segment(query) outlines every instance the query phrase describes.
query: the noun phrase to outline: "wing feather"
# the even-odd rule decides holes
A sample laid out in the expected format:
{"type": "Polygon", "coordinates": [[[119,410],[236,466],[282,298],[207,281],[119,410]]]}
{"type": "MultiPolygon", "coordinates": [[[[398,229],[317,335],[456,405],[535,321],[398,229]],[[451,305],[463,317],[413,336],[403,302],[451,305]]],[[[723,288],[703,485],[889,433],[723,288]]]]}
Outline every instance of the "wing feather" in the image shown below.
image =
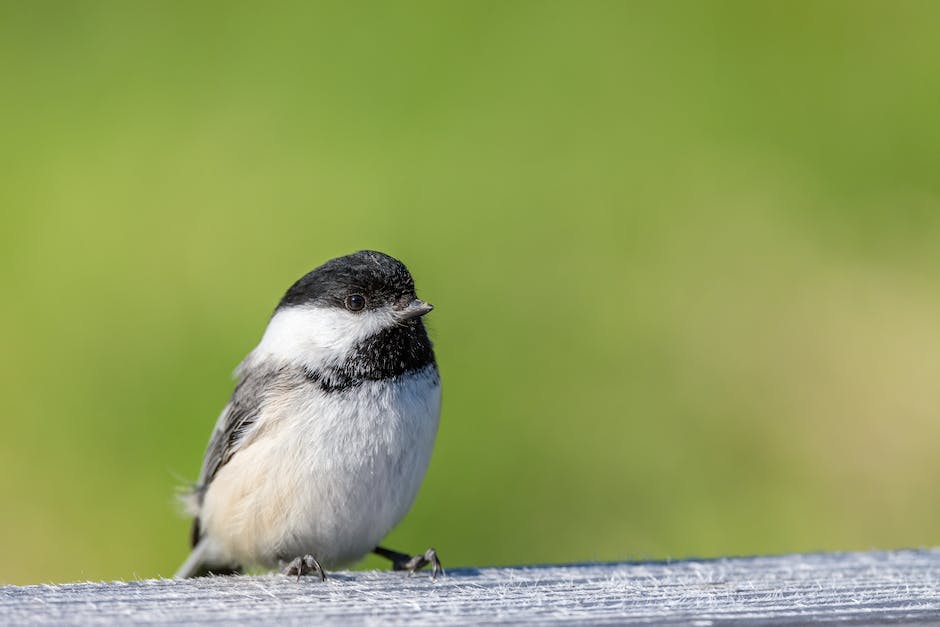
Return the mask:
{"type": "Polygon", "coordinates": [[[263,409],[271,391],[285,374],[285,367],[261,371],[247,370],[238,381],[229,402],[223,410],[216,423],[205,454],[196,490],[201,503],[201,496],[221,468],[230,460],[257,425],[263,409]]]}
{"type": "MultiPolygon", "coordinates": [[[[193,508],[194,517],[190,538],[191,546],[195,548],[199,543],[202,533],[198,512],[201,507],[206,490],[218,472],[238,451],[258,425],[263,415],[263,410],[272,390],[289,383],[283,379],[288,375],[286,366],[262,371],[254,369],[239,369],[240,376],[229,402],[223,410],[216,423],[205,454],[198,482],[188,500],[195,501],[193,508]]],[[[304,380],[301,372],[299,379],[304,380]]]]}

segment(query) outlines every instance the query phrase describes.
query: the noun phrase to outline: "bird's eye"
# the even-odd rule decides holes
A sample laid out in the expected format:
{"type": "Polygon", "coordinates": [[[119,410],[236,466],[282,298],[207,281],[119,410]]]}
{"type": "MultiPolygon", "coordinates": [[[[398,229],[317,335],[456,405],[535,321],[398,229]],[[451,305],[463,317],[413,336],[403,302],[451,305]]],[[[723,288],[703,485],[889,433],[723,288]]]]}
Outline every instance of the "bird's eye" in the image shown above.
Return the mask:
{"type": "Polygon", "coordinates": [[[345,304],[346,308],[351,311],[360,311],[365,307],[366,301],[365,297],[359,294],[353,294],[346,297],[345,304]]]}

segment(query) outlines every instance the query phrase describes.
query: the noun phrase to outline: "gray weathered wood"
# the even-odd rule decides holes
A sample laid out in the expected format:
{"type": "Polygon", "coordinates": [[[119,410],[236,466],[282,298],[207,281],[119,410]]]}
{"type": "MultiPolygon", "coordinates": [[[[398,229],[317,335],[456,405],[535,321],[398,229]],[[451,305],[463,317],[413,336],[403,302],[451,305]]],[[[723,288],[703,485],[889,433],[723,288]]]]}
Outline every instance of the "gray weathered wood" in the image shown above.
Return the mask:
{"type": "Polygon", "coordinates": [[[337,572],[325,584],[309,577],[299,581],[278,575],[222,577],[183,581],[165,580],[0,587],[0,622],[7,624],[84,624],[176,623],[309,624],[313,622],[372,623],[404,622],[457,623],[542,621],[612,623],[668,622],[698,624],[749,623],[777,624],[838,621],[851,623],[908,622],[940,622],[940,550],[804,555],[666,562],[616,563],[506,568],[456,569],[434,583],[426,574],[412,577],[390,572],[337,572]]]}

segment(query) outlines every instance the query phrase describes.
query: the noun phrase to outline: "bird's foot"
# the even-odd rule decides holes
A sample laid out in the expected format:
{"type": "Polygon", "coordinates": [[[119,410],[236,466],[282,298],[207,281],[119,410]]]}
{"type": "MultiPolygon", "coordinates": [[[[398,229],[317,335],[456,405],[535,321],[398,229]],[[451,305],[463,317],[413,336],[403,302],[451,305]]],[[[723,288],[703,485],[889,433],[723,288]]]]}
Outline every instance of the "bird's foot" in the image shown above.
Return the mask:
{"type": "Polygon", "coordinates": [[[377,547],[373,552],[392,561],[392,569],[398,571],[408,571],[410,575],[413,575],[419,570],[428,565],[432,565],[432,579],[436,579],[439,574],[444,575],[444,570],[435,549],[430,548],[423,554],[412,556],[380,547],[377,547]]]}
{"type": "Polygon", "coordinates": [[[314,572],[319,574],[321,581],[326,581],[326,574],[319,562],[313,555],[308,554],[304,556],[295,558],[282,569],[283,574],[289,576],[296,576],[298,582],[301,576],[314,572]]]}

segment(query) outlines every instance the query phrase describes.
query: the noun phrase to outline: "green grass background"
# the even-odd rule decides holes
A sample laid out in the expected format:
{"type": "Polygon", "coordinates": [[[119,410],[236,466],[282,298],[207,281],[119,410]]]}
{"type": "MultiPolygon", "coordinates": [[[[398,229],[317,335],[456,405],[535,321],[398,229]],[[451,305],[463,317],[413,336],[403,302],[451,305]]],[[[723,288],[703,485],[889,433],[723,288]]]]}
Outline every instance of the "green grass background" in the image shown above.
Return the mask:
{"type": "Polygon", "coordinates": [[[230,372],[257,341],[278,298],[292,281],[326,259],[365,247],[403,258],[435,311],[429,319],[446,389],[442,422],[430,470],[417,502],[387,544],[415,552],[433,544],[449,566],[884,548],[938,544],[940,498],[940,6],[932,2],[155,2],[4,2],[0,7],[0,387],[0,583],[169,576],[185,556],[188,522],[175,512],[174,487],[195,477],[210,430],[232,387],[230,372]]]}

